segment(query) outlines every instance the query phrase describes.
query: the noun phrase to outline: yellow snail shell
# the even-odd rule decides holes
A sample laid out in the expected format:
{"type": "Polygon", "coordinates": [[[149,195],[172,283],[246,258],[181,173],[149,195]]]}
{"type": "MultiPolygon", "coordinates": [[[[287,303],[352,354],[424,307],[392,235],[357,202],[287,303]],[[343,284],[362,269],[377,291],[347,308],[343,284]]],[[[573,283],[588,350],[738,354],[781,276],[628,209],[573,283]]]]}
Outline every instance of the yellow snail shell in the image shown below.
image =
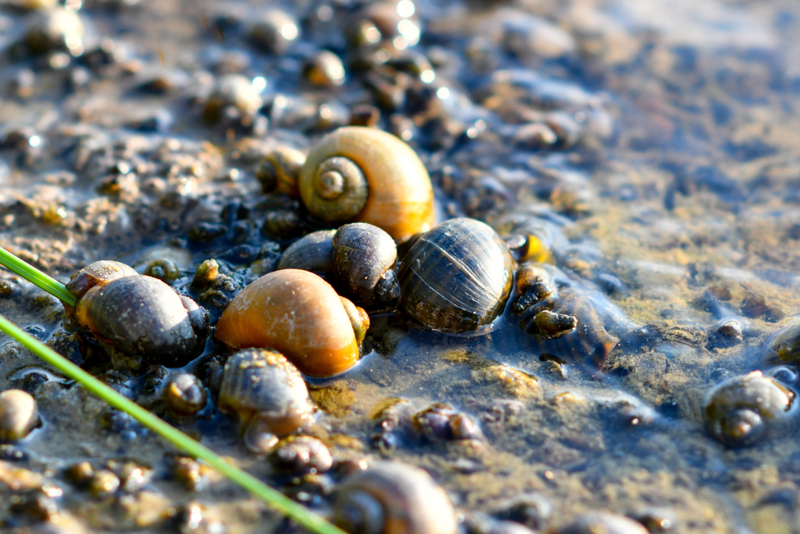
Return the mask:
{"type": "Polygon", "coordinates": [[[305,375],[313,377],[329,377],[350,369],[359,360],[359,341],[352,323],[360,321],[362,337],[369,317],[358,308],[339,296],[329,284],[313,273],[295,269],[286,269],[267,274],[244,288],[231,302],[221,316],[216,329],[216,338],[232,348],[272,348],[282,353],[305,375]]]}
{"type": "Polygon", "coordinates": [[[331,223],[341,223],[351,221],[366,222],[382,228],[396,240],[402,240],[416,233],[427,231],[434,222],[433,190],[428,173],[413,149],[396,137],[381,130],[356,126],[340,128],[324,137],[312,149],[300,172],[299,188],[302,201],[313,215],[331,223]]]}

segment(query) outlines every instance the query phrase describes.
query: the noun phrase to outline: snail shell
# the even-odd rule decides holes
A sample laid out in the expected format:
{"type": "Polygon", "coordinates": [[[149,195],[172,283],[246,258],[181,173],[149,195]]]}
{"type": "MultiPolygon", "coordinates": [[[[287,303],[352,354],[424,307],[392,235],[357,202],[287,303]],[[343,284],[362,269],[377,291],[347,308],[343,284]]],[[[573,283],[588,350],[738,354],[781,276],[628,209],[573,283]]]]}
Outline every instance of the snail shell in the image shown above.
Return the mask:
{"type": "Polygon", "coordinates": [[[374,311],[392,309],[396,306],[400,291],[396,276],[393,269],[397,258],[397,248],[394,241],[389,234],[376,226],[365,223],[352,223],[344,225],[337,231],[331,230],[314,232],[297,241],[288,248],[281,257],[277,269],[295,268],[322,273],[332,272],[335,286],[339,292],[352,299],[361,306],[374,311]]]}
{"type": "MultiPolygon", "coordinates": [[[[329,377],[350,369],[359,360],[359,345],[353,325],[341,298],[329,284],[313,273],[294,269],[287,269],[269,273],[244,288],[231,302],[221,316],[216,329],[216,338],[232,348],[261,347],[274,348],[282,353],[305,374],[312,377],[329,377]]],[[[359,315],[360,320],[368,319],[365,313],[359,315]]]]}
{"type": "Polygon", "coordinates": [[[404,239],[416,233],[428,230],[434,222],[433,190],[427,171],[416,153],[405,143],[389,133],[365,127],[342,127],[325,136],[312,149],[300,172],[299,188],[302,201],[313,215],[331,223],[354,221],[365,222],[381,227],[396,240],[404,239]]]}
{"type": "Polygon", "coordinates": [[[311,424],[313,409],[306,385],[299,371],[279,352],[263,349],[246,349],[233,354],[225,364],[219,395],[220,410],[237,413],[245,443],[252,451],[263,452],[278,440],[275,436],[289,435],[311,424]]]}
{"type": "Polygon", "coordinates": [[[455,511],[447,495],[426,472],[414,466],[391,462],[376,462],[366,470],[357,473],[346,480],[338,491],[334,506],[333,521],[337,526],[352,534],[455,534],[457,530],[455,511]]]}
{"type": "Polygon", "coordinates": [[[514,263],[507,246],[492,228],[480,221],[464,218],[455,218],[440,224],[417,239],[403,259],[398,274],[401,290],[401,306],[410,316],[429,329],[447,332],[465,332],[490,323],[502,312],[511,289],[514,263]]]}
{"type": "Polygon", "coordinates": [[[796,363],[800,358],[800,320],[797,320],[787,326],[779,330],[770,338],[765,355],[765,361],[770,364],[791,363],[796,363]]]}
{"type": "Polygon", "coordinates": [[[18,440],[24,438],[39,422],[38,410],[34,398],[27,392],[17,389],[10,389],[0,393],[0,440],[18,440]]]}
{"type": "Polygon", "coordinates": [[[714,438],[730,447],[750,446],[767,437],[784,434],[797,427],[797,414],[794,408],[796,393],[787,386],[771,377],[765,376],[759,371],[754,371],[746,375],[733,377],[716,386],[709,394],[704,407],[706,426],[714,438]]]}
{"type": "Polygon", "coordinates": [[[67,306],[67,311],[79,325],[88,330],[100,340],[128,356],[140,358],[148,362],[174,366],[183,365],[198,355],[203,350],[208,332],[208,313],[187,297],[181,297],[165,283],[155,278],[139,275],[131,268],[121,263],[104,261],[91,264],[74,275],[66,287],[79,299],[74,309],[67,306]]]}

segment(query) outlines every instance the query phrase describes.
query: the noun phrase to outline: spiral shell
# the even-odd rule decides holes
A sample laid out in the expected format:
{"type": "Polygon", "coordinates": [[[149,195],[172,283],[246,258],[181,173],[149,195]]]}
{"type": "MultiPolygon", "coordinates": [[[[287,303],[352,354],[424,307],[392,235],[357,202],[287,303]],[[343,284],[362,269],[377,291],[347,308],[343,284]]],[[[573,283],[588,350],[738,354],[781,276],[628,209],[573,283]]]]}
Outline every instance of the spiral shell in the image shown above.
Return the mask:
{"type": "Polygon", "coordinates": [[[506,245],[491,227],[479,221],[465,218],[457,218],[445,222],[419,237],[402,260],[398,273],[401,290],[400,302],[404,311],[428,329],[448,332],[465,332],[490,323],[502,312],[511,290],[514,262],[506,245]]]}
{"type": "Polygon", "coordinates": [[[300,172],[299,188],[302,201],[313,215],[331,223],[340,223],[350,221],[366,222],[382,228],[396,240],[404,239],[416,233],[428,230],[434,222],[433,192],[429,176],[423,164],[413,150],[401,140],[386,132],[364,127],[342,127],[322,138],[312,149],[300,172]]]}
{"type": "Polygon", "coordinates": [[[290,434],[310,425],[313,409],[307,388],[299,371],[281,354],[273,350],[257,349],[246,349],[233,354],[226,363],[219,393],[219,406],[222,411],[234,412],[238,415],[240,426],[246,445],[257,452],[266,452],[264,444],[272,445],[277,439],[270,438],[290,434]]]}
{"type": "Polygon", "coordinates": [[[774,437],[785,434],[798,426],[798,415],[795,406],[796,393],[792,389],[771,377],[765,376],[759,371],[754,371],[746,375],[734,377],[721,383],[710,392],[706,401],[704,410],[707,428],[714,438],[730,447],[740,447],[752,445],[770,436],[774,437]]]}
{"type": "Polygon", "coordinates": [[[216,330],[216,338],[232,348],[258,347],[273,348],[281,352],[306,375],[314,377],[330,377],[351,368],[359,360],[359,346],[353,326],[341,298],[329,284],[316,275],[303,270],[287,269],[269,273],[244,288],[227,307],[220,318],[216,330]]]}
{"type": "Polygon", "coordinates": [[[346,532],[364,534],[455,534],[457,530],[455,512],[449,499],[445,493],[426,472],[414,466],[391,462],[376,462],[367,469],[348,478],[337,492],[332,521],[346,532]]]}

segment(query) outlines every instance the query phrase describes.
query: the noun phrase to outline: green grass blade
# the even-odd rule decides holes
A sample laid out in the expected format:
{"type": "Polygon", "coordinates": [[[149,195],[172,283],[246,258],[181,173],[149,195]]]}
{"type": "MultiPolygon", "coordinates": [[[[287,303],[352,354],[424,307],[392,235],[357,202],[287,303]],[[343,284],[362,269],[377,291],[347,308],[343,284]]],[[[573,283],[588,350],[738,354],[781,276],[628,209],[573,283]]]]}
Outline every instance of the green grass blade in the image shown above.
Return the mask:
{"type": "Polygon", "coordinates": [[[60,300],[64,303],[74,307],[77,301],[75,297],[68,291],[64,285],[7,251],[0,246],[0,263],[12,271],[60,300]]]}
{"type": "Polygon", "coordinates": [[[143,425],[164,438],[186,453],[206,462],[223,475],[261,499],[302,526],[317,534],[345,534],[342,530],[329,523],[319,516],[226,461],[214,452],[115,391],[34,338],[0,315],[0,330],[15,339],[25,347],[68,377],[76,381],[112,406],[130,415],[143,425]]]}

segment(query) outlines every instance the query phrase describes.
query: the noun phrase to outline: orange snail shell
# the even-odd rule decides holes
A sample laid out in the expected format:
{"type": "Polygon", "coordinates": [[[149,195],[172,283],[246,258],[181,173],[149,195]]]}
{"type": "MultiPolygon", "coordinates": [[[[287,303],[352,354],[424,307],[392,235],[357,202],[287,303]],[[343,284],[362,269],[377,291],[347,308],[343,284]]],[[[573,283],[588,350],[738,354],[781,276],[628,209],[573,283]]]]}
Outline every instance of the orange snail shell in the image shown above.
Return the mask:
{"type": "Polygon", "coordinates": [[[328,283],[314,273],[293,269],[271,272],[244,288],[225,309],[216,327],[216,338],[232,348],[272,348],[282,353],[304,374],[311,377],[329,377],[345,371],[355,365],[359,358],[359,348],[355,333],[342,299],[328,283]]]}
{"type": "Polygon", "coordinates": [[[396,240],[402,240],[416,233],[427,231],[434,223],[433,191],[429,176],[422,162],[412,148],[398,138],[384,131],[365,127],[342,127],[322,138],[311,150],[299,176],[299,189],[302,200],[312,214],[331,223],[339,223],[353,221],[370,223],[383,229],[396,240]],[[329,180],[341,180],[335,189],[329,180]],[[351,192],[358,198],[349,199],[351,192]]]}

